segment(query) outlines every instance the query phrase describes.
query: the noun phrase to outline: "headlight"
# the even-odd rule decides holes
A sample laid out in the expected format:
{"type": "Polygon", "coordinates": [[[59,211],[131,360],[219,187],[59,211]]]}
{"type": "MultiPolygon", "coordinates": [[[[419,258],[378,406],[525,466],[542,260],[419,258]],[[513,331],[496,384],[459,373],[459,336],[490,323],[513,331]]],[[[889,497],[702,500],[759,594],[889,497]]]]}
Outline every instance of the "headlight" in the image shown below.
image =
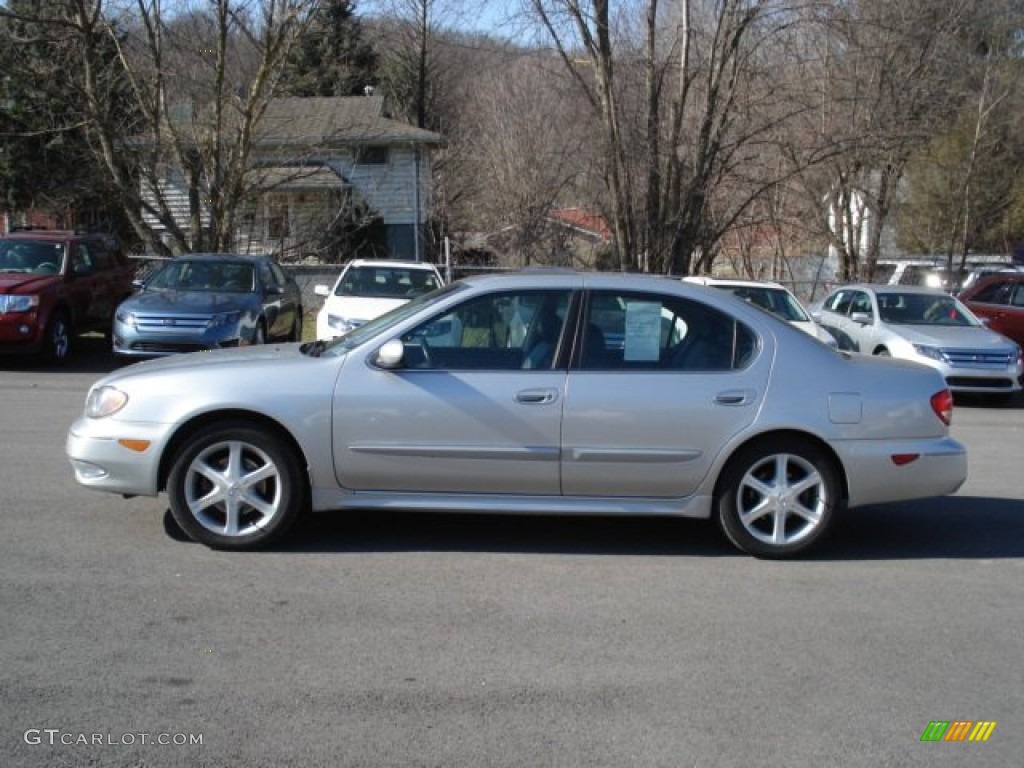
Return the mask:
{"type": "Polygon", "coordinates": [[[327,322],[329,327],[343,334],[350,332],[363,323],[363,321],[329,314],[327,322]]]}
{"type": "Polygon", "coordinates": [[[91,389],[86,399],[85,415],[90,418],[98,419],[110,416],[119,411],[127,404],[129,398],[127,394],[111,386],[107,385],[91,389]]]}
{"type": "Polygon", "coordinates": [[[234,312],[220,313],[212,316],[207,324],[207,329],[214,329],[222,327],[227,327],[237,325],[241,316],[240,312],[236,311],[234,312]]]}
{"type": "Polygon", "coordinates": [[[913,347],[916,352],[921,355],[940,362],[945,362],[946,360],[942,350],[938,348],[926,345],[914,344],[913,347]]]}
{"type": "Polygon", "coordinates": [[[122,324],[134,326],[135,324],[135,317],[133,313],[121,310],[118,310],[116,314],[116,320],[122,324]]]}
{"type": "Polygon", "coordinates": [[[26,312],[39,306],[39,297],[36,295],[4,295],[0,297],[0,313],[17,313],[26,312]]]}

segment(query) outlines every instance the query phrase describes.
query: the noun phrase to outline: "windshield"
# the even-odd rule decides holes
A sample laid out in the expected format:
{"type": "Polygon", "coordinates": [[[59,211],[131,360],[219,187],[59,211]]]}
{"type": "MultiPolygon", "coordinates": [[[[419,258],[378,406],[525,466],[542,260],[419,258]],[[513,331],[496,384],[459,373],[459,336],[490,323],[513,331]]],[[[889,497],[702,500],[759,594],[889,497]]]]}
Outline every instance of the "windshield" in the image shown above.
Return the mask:
{"type": "Polygon", "coordinates": [[[321,356],[335,356],[343,354],[401,323],[406,319],[420,311],[424,306],[439,300],[451,294],[464,290],[465,286],[458,283],[452,283],[428,294],[424,294],[392,310],[369,321],[346,334],[324,345],[321,356]]]}
{"type": "Polygon", "coordinates": [[[797,300],[786,290],[764,286],[742,286],[722,285],[715,286],[727,291],[789,322],[810,322],[810,319],[797,300]]]}
{"type": "Polygon", "coordinates": [[[410,267],[375,266],[349,267],[333,291],[337,296],[352,296],[368,298],[410,298],[423,295],[440,287],[440,281],[433,270],[410,267]]]}
{"type": "Polygon", "coordinates": [[[903,293],[887,293],[878,295],[879,312],[882,322],[893,324],[953,326],[971,327],[982,325],[965,306],[952,296],[942,295],[903,293]]]}
{"type": "Polygon", "coordinates": [[[42,241],[11,240],[9,241],[0,241],[0,272],[13,273],[57,274],[61,271],[65,253],[65,244],[42,241]]]}
{"type": "Polygon", "coordinates": [[[246,293],[254,291],[255,274],[254,265],[229,261],[222,262],[203,260],[176,259],[165,264],[147,283],[147,288],[209,292],[225,292],[246,293]]]}

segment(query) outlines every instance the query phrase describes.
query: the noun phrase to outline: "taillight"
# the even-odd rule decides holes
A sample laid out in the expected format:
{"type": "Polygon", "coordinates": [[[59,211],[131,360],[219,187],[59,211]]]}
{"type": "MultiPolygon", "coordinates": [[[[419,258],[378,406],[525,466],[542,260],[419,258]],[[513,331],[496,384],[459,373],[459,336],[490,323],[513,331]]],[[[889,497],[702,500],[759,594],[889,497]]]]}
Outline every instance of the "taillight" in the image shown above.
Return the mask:
{"type": "Polygon", "coordinates": [[[953,396],[949,389],[944,389],[931,396],[930,401],[931,406],[934,412],[942,422],[948,426],[951,424],[953,409],[953,396]]]}

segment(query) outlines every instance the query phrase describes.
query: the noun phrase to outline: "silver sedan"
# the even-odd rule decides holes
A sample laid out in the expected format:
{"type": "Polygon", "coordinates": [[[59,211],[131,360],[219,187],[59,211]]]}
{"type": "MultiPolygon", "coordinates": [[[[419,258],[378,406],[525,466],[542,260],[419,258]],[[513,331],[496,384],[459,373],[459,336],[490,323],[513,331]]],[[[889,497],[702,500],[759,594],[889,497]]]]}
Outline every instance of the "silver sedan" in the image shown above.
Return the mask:
{"type": "Polygon", "coordinates": [[[939,371],[952,391],[966,393],[981,393],[1004,398],[1021,389],[1022,360],[1020,347],[1011,340],[989,329],[960,301],[938,289],[911,286],[862,284],[838,287],[811,313],[836,339],[840,348],[865,354],[903,358],[927,365],[939,371]]]}
{"type": "Polygon", "coordinates": [[[77,481],[90,489],[128,495],[168,494],[172,513],[186,534],[214,548],[247,549],[270,545],[305,511],[360,509],[583,515],[661,515],[715,519],[735,546],[758,557],[786,557],[815,545],[844,508],[952,493],[966,480],[966,450],[948,434],[953,398],[937,371],[904,362],[840,354],[781,320],[724,292],[654,276],[568,273],[521,273],[472,277],[404,305],[332,341],[200,353],[131,365],[96,382],[88,393],[84,414],[71,426],[66,447],[77,481]]]}

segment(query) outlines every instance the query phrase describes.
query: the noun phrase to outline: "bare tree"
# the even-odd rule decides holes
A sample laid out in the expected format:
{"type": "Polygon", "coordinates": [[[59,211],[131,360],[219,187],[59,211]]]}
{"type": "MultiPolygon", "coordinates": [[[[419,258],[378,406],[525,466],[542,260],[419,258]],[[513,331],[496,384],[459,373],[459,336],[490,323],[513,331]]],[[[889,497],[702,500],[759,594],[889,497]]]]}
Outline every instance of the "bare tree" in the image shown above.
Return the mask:
{"type": "Polygon", "coordinates": [[[587,143],[588,134],[578,123],[576,93],[544,53],[502,56],[502,65],[483,69],[476,78],[472,95],[463,105],[465,112],[460,130],[451,139],[465,160],[459,186],[469,185],[461,205],[454,212],[462,222],[474,222],[482,229],[503,231],[501,250],[511,253],[514,264],[561,262],[568,256],[549,239],[549,214],[554,207],[567,202],[579,204],[578,193],[593,161],[587,143]]]}
{"type": "Polygon", "coordinates": [[[944,123],[951,110],[948,45],[971,6],[956,0],[945,3],[922,0],[893,3],[883,0],[869,0],[851,5],[832,4],[814,7],[808,21],[818,30],[812,37],[819,50],[817,75],[807,78],[819,91],[819,105],[813,121],[805,121],[792,133],[803,140],[814,135],[819,160],[801,175],[810,201],[820,205],[822,227],[836,256],[841,280],[870,279],[883,248],[883,235],[900,198],[901,186],[909,159],[944,123]]]}

